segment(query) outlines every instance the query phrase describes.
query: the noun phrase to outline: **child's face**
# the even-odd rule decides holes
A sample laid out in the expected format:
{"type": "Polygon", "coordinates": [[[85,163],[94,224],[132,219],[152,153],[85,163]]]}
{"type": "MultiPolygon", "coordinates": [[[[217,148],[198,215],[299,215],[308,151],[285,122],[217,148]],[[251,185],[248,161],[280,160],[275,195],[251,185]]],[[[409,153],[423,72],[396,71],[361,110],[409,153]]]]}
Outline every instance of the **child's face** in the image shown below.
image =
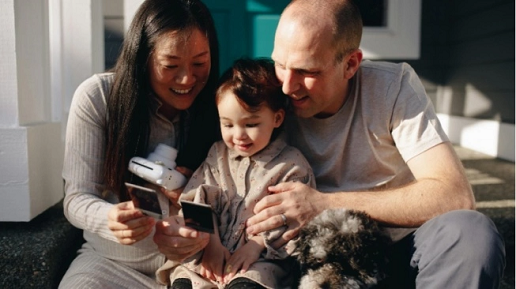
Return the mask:
{"type": "Polygon", "coordinates": [[[231,92],[225,92],[221,97],[217,106],[220,118],[221,131],[223,140],[229,148],[234,150],[240,155],[246,157],[251,156],[265,148],[269,143],[273,130],[282,124],[284,117],[284,111],[273,112],[270,108],[264,105],[258,112],[249,112],[242,107],[238,102],[235,95],[231,92]]]}

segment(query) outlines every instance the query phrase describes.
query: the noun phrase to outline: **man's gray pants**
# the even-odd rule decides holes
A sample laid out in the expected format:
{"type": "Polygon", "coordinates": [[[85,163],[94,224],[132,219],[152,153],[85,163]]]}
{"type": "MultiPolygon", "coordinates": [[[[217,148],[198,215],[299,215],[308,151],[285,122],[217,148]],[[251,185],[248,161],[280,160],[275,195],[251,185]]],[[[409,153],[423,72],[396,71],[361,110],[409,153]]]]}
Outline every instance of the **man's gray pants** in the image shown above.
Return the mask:
{"type": "Polygon", "coordinates": [[[447,213],[432,219],[425,223],[413,233],[391,247],[388,254],[389,259],[387,288],[494,288],[498,288],[502,277],[505,265],[505,246],[502,238],[491,219],[476,211],[470,210],[459,210],[447,213]]]}

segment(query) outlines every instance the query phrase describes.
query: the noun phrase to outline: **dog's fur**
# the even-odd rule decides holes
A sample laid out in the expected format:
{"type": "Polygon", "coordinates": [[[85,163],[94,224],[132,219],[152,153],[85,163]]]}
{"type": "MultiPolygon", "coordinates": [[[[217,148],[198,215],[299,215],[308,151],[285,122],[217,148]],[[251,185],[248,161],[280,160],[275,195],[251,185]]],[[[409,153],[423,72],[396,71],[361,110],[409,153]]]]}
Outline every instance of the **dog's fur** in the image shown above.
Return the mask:
{"type": "Polygon", "coordinates": [[[324,211],[301,229],[293,254],[299,265],[296,278],[299,282],[299,288],[349,288],[372,288],[385,277],[385,269],[386,261],[385,253],[388,242],[388,238],[384,235],[376,222],[363,212],[344,209],[337,209],[324,211]]]}

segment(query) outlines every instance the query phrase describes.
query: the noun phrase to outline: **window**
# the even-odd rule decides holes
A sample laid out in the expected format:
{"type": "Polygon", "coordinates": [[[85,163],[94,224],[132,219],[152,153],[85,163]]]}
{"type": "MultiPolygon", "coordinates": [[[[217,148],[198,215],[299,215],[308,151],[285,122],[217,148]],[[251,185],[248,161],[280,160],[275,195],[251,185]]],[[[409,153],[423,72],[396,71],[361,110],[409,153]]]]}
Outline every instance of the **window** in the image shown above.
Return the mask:
{"type": "Polygon", "coordinates": [[[365,59],[418,59],[420,55],[420,40],[421,0],[360,0],[356,2],[362,12],[364,20],[364,28],[361,46],[365,59]]]}

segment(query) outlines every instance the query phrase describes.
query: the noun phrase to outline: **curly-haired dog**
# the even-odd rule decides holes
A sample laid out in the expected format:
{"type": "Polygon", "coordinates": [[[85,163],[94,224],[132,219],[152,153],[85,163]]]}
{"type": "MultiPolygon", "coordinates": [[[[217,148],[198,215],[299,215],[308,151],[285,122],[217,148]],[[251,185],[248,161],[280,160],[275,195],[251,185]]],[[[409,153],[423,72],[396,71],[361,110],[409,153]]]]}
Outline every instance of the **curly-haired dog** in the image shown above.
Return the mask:
{"type": "Polygon", "coordinates": [[[386,264],[385,253],[388,242],[388,238],[384,235],[376,222],[363,212],[344,209],[337,209],[324,211],[301,229],[293,254],[299,264],[299,288],[371,288],[384,278],[384,268],[386,264]]]}

